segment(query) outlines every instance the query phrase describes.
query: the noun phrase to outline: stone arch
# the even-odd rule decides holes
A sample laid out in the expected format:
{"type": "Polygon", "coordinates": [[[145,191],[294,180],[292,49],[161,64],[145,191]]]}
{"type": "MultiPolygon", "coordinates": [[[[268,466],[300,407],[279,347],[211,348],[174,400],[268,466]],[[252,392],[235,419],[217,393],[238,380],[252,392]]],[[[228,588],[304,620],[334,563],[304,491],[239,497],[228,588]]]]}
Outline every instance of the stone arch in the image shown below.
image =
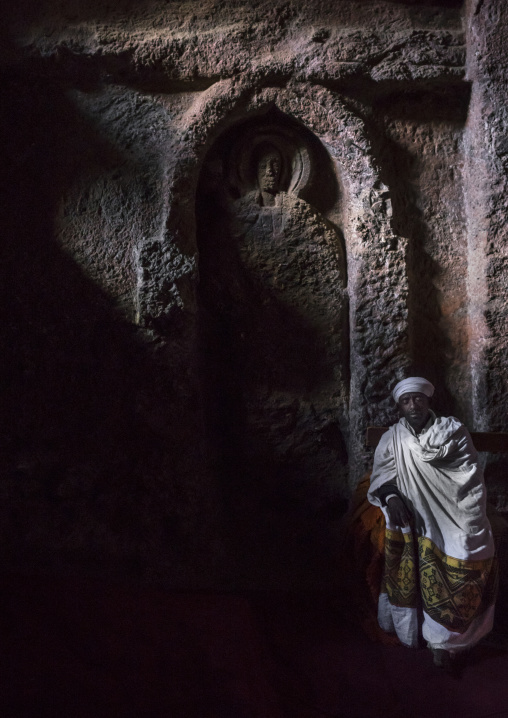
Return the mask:
{"type": "Polygon", "coordinates": [[[324,146],[332,159],[341,190],[341,202],[327,211],[327,218],[342,229],[347,259],[349,299],[351,369],[349,434],[347,441],[350,464],[350,481],[353,485],[372,460],[362,444],[365,425],[388,422],[391,416],[386,390],[402,373],[410,362],[407,344],[407,300],[406,246],[404,238],[394,235],[391,226],[391,207],[389,190],[381,181],[364,122],[338,94],[308,83],[292,83],[283,88],[277,87],[253,88],[248,81],[228,80],[219,82],[201,94],[181,119],[181,143],[168,168],[167,191],[176,201],[167,204],[162,235],[142,242],[138,249],[138,320],[140,324],[166,334],[173,331],[173,319],[180,312],[186,312],[186,341],[193,342],[191,316],[196,314],[197,252],[194,202],[201,170],[209,149],[220,135],[241,120],[261,115],[274,107],[308,128],[324,146]],[[172,267],[169,281],[167,266],[172,267]]]}
{"type": "Polygon", "coordinates": [[[315,540],[299,550],[293,538],[316,534],[316,514],[324,505],[346,499],[348,463],[346,440],[348,433],[349,377],[347,275],[342,236],[338,228],[324,215],[338,205],[338,187],[326,188],[323,176],[334,185],[331,158],[312,132],[269,104],[264,110],[228,128],[211,147],[202,168],[196,203],[199,274],[198,297],[202,385],[208,441],[214,448],[217,482],[221,485],[233,536],[237,566],[266,585],[308,551],[315,552],[315,540]],[[261,556],[272,547],[273,563],[262,568],[261,556]]]}

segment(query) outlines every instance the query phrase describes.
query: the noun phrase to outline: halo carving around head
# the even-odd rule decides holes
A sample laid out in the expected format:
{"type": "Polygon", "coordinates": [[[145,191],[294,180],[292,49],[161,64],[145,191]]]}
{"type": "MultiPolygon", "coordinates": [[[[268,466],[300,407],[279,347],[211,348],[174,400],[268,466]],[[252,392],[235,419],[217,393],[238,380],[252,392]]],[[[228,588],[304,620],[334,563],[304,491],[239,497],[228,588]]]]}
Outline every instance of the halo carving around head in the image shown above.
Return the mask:
{"type": "Polygon", "coordinates": [[[280,154],[281,162],[281,169],[279,183],[281,191],[287,192],[299,196],[303,193],[311,178],[312,166],[311,153],[307,144],[304,140],[294,129],[274,124],[267,124],[250,127],[240,134],[231,146],[225,164],[225,174],[232,193],[241,196],[257,188],[257,178],[255,162],[261,146],[271,146],[280,154]]]}

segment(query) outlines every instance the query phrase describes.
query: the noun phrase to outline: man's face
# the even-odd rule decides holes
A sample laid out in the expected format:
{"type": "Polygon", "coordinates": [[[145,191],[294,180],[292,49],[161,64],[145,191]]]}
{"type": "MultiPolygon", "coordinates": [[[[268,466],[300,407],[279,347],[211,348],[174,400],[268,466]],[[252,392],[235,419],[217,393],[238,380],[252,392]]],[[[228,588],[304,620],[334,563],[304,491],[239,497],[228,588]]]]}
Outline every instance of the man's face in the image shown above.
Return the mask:
{"type": "Polygon", "coordinates": [[[279,154],[275,150],[268,152],[261,157],[258,166],[258,183],[261,190],[272,193],[277,193],[281,169],[281,162],[279,154]]]}
{"type": "Polygon", "coordinates": [[[408,422],[415,431],[419,431],[426,423],[429,417],[430,409],[430,402],[428,397],[424,393],[415,392],[413,393],[404,393],[399,399],[398,404],[399,412],[408,422]]]}

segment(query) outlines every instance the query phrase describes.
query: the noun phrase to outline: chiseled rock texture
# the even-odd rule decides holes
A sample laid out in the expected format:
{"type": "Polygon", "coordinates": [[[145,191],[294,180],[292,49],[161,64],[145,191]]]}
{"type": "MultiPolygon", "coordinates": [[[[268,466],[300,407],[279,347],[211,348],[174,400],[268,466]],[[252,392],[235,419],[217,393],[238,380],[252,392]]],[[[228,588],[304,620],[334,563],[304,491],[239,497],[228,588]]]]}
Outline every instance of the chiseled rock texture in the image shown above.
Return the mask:
{"type": "MultiPolygon", "coordinates": [[[[2,8],[0,67],[2,289],[1,554],[11,568],[137,579],[175,588],[316,588],[338,585],[341,522],[354,486],[372,462],[372,452],[363,445],[364,428],[396,420],[389,389],[407,373],[422,373],[437,385],[436,408],[459,417],[473,430],[508,430],[508,269],[504,219],[507,202],[507,111],[508,9],[496,0],[341,0],[336,2],[207,0],[197,2],[20,0],[2,8]],[[266,153],[278,159],[270,191],[263,191],[266,153]]],[[[498,456],[487,461],[492,498],[500,510],[508,510],[507,459],[498,456]]]]}

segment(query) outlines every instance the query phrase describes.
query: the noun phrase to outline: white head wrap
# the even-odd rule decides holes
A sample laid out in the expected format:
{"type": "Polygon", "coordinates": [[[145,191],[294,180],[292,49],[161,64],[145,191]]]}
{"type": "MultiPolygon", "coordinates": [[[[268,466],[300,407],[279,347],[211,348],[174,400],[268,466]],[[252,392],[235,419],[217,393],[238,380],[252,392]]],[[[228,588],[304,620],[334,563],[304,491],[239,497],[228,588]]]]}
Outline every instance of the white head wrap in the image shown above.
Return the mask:
{"type": "Polygon", "coordinates": [[[392,392],[392,396],[397,404],[402,395],[406,393],[420,393],[424,394],[429,398],[433,396],[434,392],[434,387],[427,379],[420,377],[410,377],[397,383],[392,392]]]}

